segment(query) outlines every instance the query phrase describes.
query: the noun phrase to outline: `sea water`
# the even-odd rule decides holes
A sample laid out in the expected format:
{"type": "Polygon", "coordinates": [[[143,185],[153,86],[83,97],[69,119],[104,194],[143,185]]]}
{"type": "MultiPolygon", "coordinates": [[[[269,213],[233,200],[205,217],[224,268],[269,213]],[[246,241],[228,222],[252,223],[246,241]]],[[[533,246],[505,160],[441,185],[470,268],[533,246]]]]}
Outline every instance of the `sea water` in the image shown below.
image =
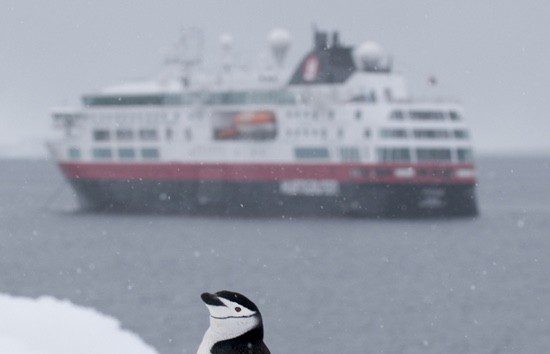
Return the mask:
{"type": "Polygon", "coordinates": [[[550,158],[493,158],[481,158],[478,163],[480,216],[476,218],[441,219],[382,219],[293,217],[289,216],[268,218],[130,214],[92,214],[79,212],[72,192],[51,161],[0,160],[0,293],[31,297],[47,295],[96,309],[120,320],[122,326],[135,333],[162,353],[194,353],[208,324],[207,312],[199,297],[201,292],[227,289],[242,292],[256,302],[264,317],[266,344],[275,353],[543,353],[550,347],[550,158]]]}

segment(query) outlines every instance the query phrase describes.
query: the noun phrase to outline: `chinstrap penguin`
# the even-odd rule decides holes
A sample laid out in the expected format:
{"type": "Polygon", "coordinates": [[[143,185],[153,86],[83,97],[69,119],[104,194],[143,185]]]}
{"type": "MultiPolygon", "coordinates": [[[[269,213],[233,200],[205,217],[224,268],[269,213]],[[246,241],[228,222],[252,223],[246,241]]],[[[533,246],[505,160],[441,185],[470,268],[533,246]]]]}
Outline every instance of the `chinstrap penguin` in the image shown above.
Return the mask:
{"type": "Polygon", "coordinates": [[[243,295],[235,292],[227,291],[220,291],[214,294],[203,293],[201,297],[209,312],[210,318],[210,325],[204,336],[196,354],[227,354],[231,353],[254,354],[270,354],[269,350],[263,341],[263,326],[262,317],[256,305],[243,295]]]}

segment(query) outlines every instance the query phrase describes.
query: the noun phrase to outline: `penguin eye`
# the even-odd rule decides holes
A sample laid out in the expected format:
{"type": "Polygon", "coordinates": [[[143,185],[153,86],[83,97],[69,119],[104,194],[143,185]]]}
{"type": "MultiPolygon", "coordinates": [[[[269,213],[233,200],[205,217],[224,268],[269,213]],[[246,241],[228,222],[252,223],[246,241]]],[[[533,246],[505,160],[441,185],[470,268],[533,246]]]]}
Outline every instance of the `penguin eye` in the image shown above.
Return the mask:
{"type": "Polygon", "coordinates": [[[239,307],[235,307],[235,311],[238,312],[242,311],[241,310],[241,308],[239,307]]]}

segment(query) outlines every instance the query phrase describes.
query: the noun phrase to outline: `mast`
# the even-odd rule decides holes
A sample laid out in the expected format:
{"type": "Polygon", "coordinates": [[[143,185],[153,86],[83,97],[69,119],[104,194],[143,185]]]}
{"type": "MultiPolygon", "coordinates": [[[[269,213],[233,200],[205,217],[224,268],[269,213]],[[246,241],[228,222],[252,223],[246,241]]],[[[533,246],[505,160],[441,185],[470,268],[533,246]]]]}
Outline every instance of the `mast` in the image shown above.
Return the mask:
{"type": "Polygon", "coordinates": [[[204,34],[203,30],[197,27],[187,27],[182,30],[180,37],[174,45],[173,52],[168,57],[165,62],[169,65],[177,65],[179,68],[180,79],[184,87],[189,87],[191,83],[193,69],[201,64],[203,60],[204,40],[204,34]]]}

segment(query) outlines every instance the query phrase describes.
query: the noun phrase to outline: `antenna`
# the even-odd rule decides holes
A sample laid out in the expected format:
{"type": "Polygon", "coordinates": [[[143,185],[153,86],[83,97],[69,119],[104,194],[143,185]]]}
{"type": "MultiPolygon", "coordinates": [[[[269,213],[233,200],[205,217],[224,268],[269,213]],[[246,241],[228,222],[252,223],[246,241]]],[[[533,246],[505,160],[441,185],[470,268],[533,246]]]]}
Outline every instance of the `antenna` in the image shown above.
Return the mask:
{"type": "Polygon", "coordinates": [[[268,41],[274,58],[276,63],[279,68],[283,67],[284,61],[291,43],[291,37],[289,32],[285,29],[280,28],[276,28],[271,31],[268,36],[268,41]]]}
{"type": "Polygon", "coordinates": [[[179,65],[181,72],[181,79],[184,86],[186,87],[190,85],[191,75],[192,69],[202,63],[204,44],[204,34],[202,30],[196,27],[188,27],[182,29],[179,40],[174,44],[173,48],[165,61],[166,64],[171,65],[179,65]]]}
{"type": "Polygon", "coordinates": [[[222,63],[223,71],[227,72],[231,71],[232,63],[233,48],[234,42],[233,36],[227,33],[220,35],[219,40],[223,54],[222,63]]]}

